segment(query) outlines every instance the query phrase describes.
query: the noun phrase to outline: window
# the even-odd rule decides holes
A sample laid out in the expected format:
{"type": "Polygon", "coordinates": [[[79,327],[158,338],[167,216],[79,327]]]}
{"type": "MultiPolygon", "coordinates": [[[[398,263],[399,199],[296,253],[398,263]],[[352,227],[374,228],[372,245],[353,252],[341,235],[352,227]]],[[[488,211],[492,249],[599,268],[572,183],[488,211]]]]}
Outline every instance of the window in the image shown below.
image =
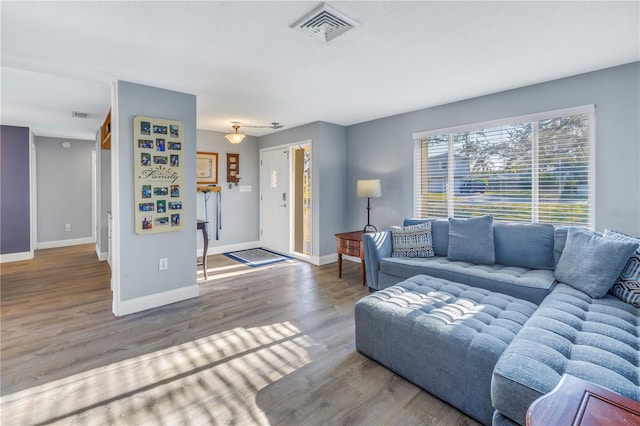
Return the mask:
{"type": "Polygon", "coordinates": [[[595,107],[591,106],[582,107],[509,119],[414,134],[415,144],[415,216],[420,218],[437,217],[472,217],[491,213],[495,220],[527,222],[540,222],[593,228],[593,220],[595,107]]]}

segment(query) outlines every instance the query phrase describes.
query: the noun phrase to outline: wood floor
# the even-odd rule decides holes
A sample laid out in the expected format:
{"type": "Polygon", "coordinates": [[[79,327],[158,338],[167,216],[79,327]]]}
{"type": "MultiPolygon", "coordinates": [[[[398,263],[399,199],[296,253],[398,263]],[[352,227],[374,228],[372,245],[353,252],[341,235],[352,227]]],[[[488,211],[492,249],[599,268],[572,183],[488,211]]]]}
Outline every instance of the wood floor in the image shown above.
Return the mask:
{"type": "Polygon", "coordinates": [[[345,262],[342,279],[338,279],[336,264],[317,267],[303,262],[291,261],[253,269],[220,255],[209,256],[209,281],[200,280],[201,297],[120,318],[112,316],[108,264],[97,260],[93,245],[36,251],[35,260],[1,264],[1,392],[0,419],[2,426],[59,424],[86,425],[118,424],[127,425],[233,424],[240,425],[473,425],[479,424],[354,350],[353,304],[368,292],[360,283],[359,264],[345,262]]]}

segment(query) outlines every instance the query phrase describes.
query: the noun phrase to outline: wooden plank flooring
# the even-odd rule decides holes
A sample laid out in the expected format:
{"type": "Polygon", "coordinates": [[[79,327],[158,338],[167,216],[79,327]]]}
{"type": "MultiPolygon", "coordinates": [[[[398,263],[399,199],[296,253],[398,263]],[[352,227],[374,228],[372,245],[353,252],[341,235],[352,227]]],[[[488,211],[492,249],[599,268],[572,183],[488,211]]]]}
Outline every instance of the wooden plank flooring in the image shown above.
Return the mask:
{"type": "Polygon", "coordinates": [[[368,292],[360,283],[359,264],[345,261],[342,280],[338,278],[336,264],[317,267],[303,262],[291,261],[253,269],[220,255],[209,256],[209,280],[204,282],[200,271],[201,297],[120,318],[112,316],[108,264],[98,261],[92,245],[36,251],[35,260],[0,264],[1,336],[1,387],[0,420],[2,425],[82,424],[161,425],[199,424],[276,425],[475,425],[479,424],[354,350],[353,304],[368,292]]]}

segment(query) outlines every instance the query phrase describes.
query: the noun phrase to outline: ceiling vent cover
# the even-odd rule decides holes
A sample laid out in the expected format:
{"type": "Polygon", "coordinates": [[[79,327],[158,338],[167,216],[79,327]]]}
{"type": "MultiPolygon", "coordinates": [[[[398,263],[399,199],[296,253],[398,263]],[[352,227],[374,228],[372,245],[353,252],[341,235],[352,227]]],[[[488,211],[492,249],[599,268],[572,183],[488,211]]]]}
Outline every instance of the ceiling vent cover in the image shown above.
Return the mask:
{"type": "Polygon", "coordinates": [[[76,111],[72,111],[72,117],[77,118],[85,119],[88,118],[88,113],[80,112],[76,111]]]}
{"type": "Polygon", "coordinates": [[[358,22],[324,3],[289,27],[302,32],[325,43],[353,28],[360,25],[358,22]]]}

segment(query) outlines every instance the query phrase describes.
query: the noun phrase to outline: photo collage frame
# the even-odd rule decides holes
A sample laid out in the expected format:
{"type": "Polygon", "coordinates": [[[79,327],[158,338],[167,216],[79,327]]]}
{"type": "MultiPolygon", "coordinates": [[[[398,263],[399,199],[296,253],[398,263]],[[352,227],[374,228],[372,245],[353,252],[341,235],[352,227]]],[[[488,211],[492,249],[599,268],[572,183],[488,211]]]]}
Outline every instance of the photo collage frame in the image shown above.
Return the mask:
{"type": "Polygon", "coordinates": [[[134,157],[135,213],[136,233],[140,235],[164,232],[179,231],[183,229],[184,162],[183,158],[184,146],[184,127],[181,121],[144,117],[134,117],[134,157]]]}

